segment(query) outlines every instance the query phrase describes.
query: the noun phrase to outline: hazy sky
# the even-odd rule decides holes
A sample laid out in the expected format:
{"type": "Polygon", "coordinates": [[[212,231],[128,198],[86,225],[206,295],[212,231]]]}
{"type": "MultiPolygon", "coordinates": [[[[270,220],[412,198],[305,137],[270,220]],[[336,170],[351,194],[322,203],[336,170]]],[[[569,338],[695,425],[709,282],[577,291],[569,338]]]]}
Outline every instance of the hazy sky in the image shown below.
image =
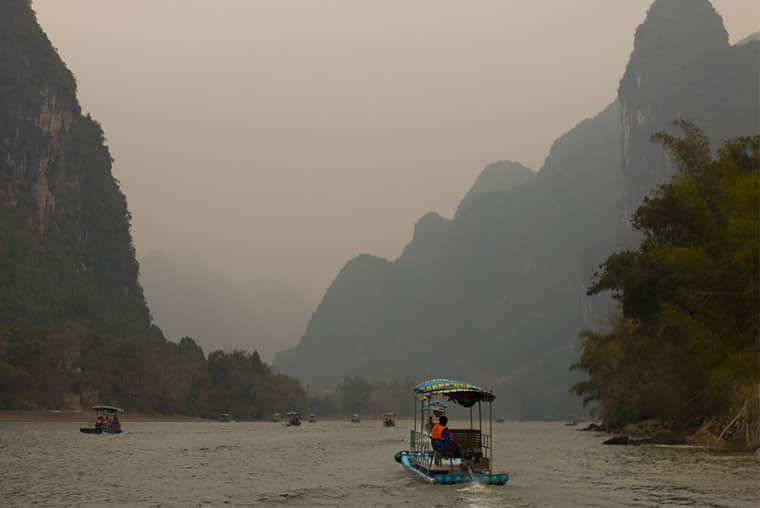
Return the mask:
{"type": "MultiPolygon", "coordinates": [[[[395,259],[409,239],[416,219],[431,209],[448,217],[485,164],[500,159],[518,160],[538,170],[553,140],[584,118],[597,113],[613,99],[633,43],[634,30],[642,22],[651,0],[338,1],[236,0],[34,0],[41,24],[78,80],[81,105],[103,125],[133,217],[133,233],[139,256],[154,248],[191,245],[215,268],[237,278],[273,277],[297,287],[314,306],[338,270],[355,254],[367,252],[395,259]]],[[[760,29],[760,2],[753,0],[713,0],[734,41],[760,29]]]]}

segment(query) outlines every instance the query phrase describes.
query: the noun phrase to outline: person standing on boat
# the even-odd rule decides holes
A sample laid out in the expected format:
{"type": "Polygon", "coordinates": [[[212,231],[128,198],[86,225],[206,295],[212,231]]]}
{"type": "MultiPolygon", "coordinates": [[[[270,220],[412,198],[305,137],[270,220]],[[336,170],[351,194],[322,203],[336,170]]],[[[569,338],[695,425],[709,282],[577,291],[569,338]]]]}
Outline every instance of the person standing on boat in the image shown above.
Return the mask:
{"type": "Polygon", "coordinates": [[[434,450],[444,457],[461,458],[461,450],[454,440],[447,426],[448,418],[444,415],[439,418],[439,423],[433,426],[431,433],[431,443],[434,450]]]}

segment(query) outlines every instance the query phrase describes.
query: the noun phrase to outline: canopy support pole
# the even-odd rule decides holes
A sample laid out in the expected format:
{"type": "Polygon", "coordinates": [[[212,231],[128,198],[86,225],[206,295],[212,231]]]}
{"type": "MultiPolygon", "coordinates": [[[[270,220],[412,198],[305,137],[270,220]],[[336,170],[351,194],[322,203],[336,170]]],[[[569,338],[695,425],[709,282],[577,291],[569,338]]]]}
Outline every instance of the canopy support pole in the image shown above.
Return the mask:
{"type": "MultiPolygon", "coordinates": [[[[420,401],[420,434],[422,434],[424,430],[424,418],[425,410],[424,405],[425,401],[420,401]]],[[[430,399],[428,398],[427,400],[429,405],[429,403],[430,399]]]]}
{"type": "Polygon", "coordinates": [[[418,398],[414,397],[414,406],[413,410],[414,422],[412,429],[412,433],[410,437],[410,452],[414,452],[414,434],[416,431],[416,415],[417,403],[417,399],[418,398]]]}
{"type": "Polygon", "coordinates": [[[492,412],[492,401],[489,401],[489,430],[491,450],[491,456],[489,460],[489,472],[492,472],[493,468],[494,455],[493,442],[494,442],[493,435],[492,427],[493,423],[492,412]]]}
{"type": "Polygon", "coordinates": [[[470,428],[472,431],[473,427],[473,409],[474,408],[470,407],[470,428]]]}

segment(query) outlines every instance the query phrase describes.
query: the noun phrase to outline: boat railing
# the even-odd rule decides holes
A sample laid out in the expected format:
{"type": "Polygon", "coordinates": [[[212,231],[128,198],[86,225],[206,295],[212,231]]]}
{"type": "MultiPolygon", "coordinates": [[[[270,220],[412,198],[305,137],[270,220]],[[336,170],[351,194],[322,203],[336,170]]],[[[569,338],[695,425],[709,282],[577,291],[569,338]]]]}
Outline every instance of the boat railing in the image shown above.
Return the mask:
{"type": "MultiPolygon", "coordinates": [[[[491,445],[491,435],[476,430],[468,429],[451,429],[452,436],[457,443],[462,447],[468,449],[474,449],[481,448],[483,457],[490,457],[491,445]]],[[[432,452],[431,437],[429,433],[411,430],[410,443],[410,451],[417,452],[432,452]]]]}
{"type": "Polygon", "coordinates": [[[491,458],[491,435],[483,433],[485,434],[481,434],[481,441],[482,453],[484,458],[488,459],[490,464],[491,458]]]}
{"type": "MultiPolygon", "coordinates": [[[[461,449],[463,458],[476,464],[481,468],[487,470],[491,470],[492,442],[491,435],[483,433],[476,429],[451,429],[452,436],[461,449]]],[[[419,463],[428,467],[434,455],[432,447],[431,438],[429,433],[412,430],[410,436],[410,455],[413,461],[419,463]]]]}
{"type": "Polygon", "coordinates": [[[423,454],[432,452],[431,438],[429,434],[415,430],[411,430],[410,443],[410,451],[415,452],[413,453],[423,454]]]}

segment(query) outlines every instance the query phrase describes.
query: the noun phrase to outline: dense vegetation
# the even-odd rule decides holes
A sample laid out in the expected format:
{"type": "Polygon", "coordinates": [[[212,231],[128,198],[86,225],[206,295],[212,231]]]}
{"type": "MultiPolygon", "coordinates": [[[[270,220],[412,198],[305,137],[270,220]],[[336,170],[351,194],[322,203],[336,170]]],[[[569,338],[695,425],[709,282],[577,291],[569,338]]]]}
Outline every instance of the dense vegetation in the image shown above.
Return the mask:
{"type": "Polygon", "coordinates": [[[205,416],[213,416],[221,412],[230,412],[238,417],[261,418],[275,411],[309,408],[309,402],[303,389],[295,379],[273,372],[255,353],[214,351],[206,358],[201,348],[190,337],[184,337],[178,344],[165,339],[158,327],[152,327],[146,335],[129,337],[102,337],[83,327],[67,330],[46,328],[26,321],[18,321],[8,326],[0,327],[0,408],[25,409],[69,407],[96,402],[117,404],[138,411],[205,416]]]}
{"type": "Polygon", "coordinates": [[[160,330],[154,326],[147,336],[129,338],[101,337],[85,329],[56,331],[23,320],[0,328],[0,408],[23,409],[74,407],[81,401],[112,403],[140,411],[213,417],[222,411],[240,418],[267,418],[271,413],[297,410],[322,416],[359,414],[376,416],[390,410],[399,414],[411,414],[410,400],[413,384],[412,380],[379,382],[371,382],[359,377],[346,377],[334,392],[309,397],[296,379],[275,372],[260,360],[258,353],[213,351],[207,356],[191,337],[184,337],[178,344],[164,339],[160,330]]]}
{"type": "Polygon", "coordinates": [[[620,304],[620,314],[614,318],[608,333],[582,332],[582,355],[575,368],[585,370],[590,377],[573,388],[587,402],[596,401],[603,421],[612,427],[653,418],[686,428],[711,420],[725,423],[738,413],[749,422],[752,407],[758,403],[760,314],[760,136],[738,138],[722,144],[715,156],[703,132],[691,123],[681,121],[682,139],[663,132],[654,136],[668,151],[679,169],[669,182],[658,187],[635,212],[632,225],[643,237],[637,250],[614,253],[603,264],[590,289],[590,295],[611,290],[620,304]]]}

